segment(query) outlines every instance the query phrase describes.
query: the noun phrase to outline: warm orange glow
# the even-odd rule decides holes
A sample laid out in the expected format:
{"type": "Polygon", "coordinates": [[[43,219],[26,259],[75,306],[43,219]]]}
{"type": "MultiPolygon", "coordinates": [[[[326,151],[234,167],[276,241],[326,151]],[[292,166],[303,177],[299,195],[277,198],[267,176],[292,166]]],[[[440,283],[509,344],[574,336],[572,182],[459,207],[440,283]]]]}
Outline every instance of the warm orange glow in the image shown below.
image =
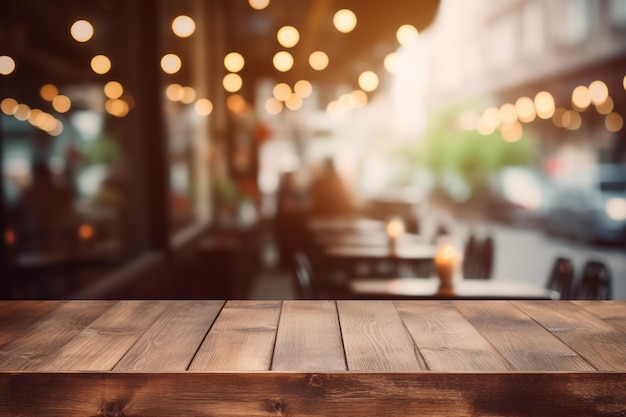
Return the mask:
{"type": "Polygon", "coordinates": [[[59,91],[57,87],[52,84],[44,84],[40,89],[40,94],[43,99],[47,101],[52,101],[59,93],[59,91]]]}
{"type": "Polygon", "coordinates": [[[414,26],[406,24],[408,25],[403,25],[398,29],[396,33],[396,37],[399,43],[404,46],[411,44],[417,40],[419,35],[417,30],[414,26]]]}
{"type": "Polygon", "coordinates": [[[571,102],[572,102],[572,107],[577,110],[582,111],[588,108],[591,103],[591,98],[589,88],[581,85],[582,86],[578,86],[573,90],[571,102]]]}
{"type": "Polygon", "coordinates": [[[466,131],[471,131],[476,128],[476,124],[480,116],[476,111],[469,110],[463,112],[459,117],[459,124],[462,129],[466,131]]]}
{"type": "Polygon", "coordinates": [[[296,28],[292,26],[283,26],[278,30],[277,35],[277,39],[280,45],[286,48],[291,48],[295,46],[298,42],[300,38],[300,34],[296,28]]]}
{"type": "Polygon", "coordinates": [[[332,101],[326,106],[326,111],[329,116],[330,117],[334,119],[338,119],[342,117],[344,113],[342,110],[338,101],[332,101]]]}
{"type": "Polygon", "coordinates": [[[294,92],[303,98],[309,97],[312,93],[313,89],[312,85],[309,81],[305,80],[300,80],[295,83],[294,88],[294,92]]]}
{"type": "Polygon", "coordinates": [[[563,108],[559,107],[560,108],[556,108],[554,114],[552,118],[554,125],[558,127],[565,127],[569,121],[571,117],[568,115],[566,117],[567,110],[563,108]]]}
{"type": "Polygon", "coordinates": [[[386,231],[387,235],[391,238],[397,238],[405,232],[405,230],[404,223],[399,219],[393,219],[389,221],[388,221],[386,225],[386,231]]]}
{"type": "Polygon", "coordinates": [[[0,104],[0,108],[4,114],[9,115],[14,115],[17,110],[18,106],[18,102],[15,99],[11,98],[4,98],[0,104]]]}
{"type": "Polygon", "coordinates": [[[71,101],[68,96],[62,95],[58,95],[52,100],[52,105],[55,110],[60,113],[66,113],[71,107],[71,101]]]}
{"type": "Polygon", "coordinates": [[[162,57],[160,64],[163,71],[168,74],[175,74],[180,70],[182,66],[182,62],[180,58],[175,54],[167,54],[162,57]]]}
{"type": "Polygon", "coordinates": [[[91,63],[91,67],[93,71],[97,74],[105,74],[110,71],[111,67],[111,62],[109,58],[104,55],[97,55],[92,58],[91,63]]]}
{"type": "Polygon", "coordinates": [[[25,121],[28,119],[31,110],[29,106],[25,104],[18,104],[13,114],[15,118],[21,121],[25,121]]]}
{"type": "Polygon", "coordinates": [[[500,131],[503,139],[508,142],[513,142],[517,141],[521,139],[523,134],[523,129],[521,123],[518,121],[511,123],[505,123],[500,126],[500,131]]]}
{"type": "Polygon", "coordinates": [[[293,56],[289,53],[285,51],[279,51],[274,55],[273,60],[273,64],[276,69],[281,72],[285,72],[290,70],[293,66],[294,62],[293,56]]]}
{"type": "Polygon", "coordinates": [[[533,100],[528,97],[521,97],[516,100],[515,106],[517,113],[518,117],[521,122],[528,123],[532,122],[536,117],[535,107],[533,100]]]}
{"type": "Polygon", "coordinates": [[[197,94],[194,88],[187,86],[183,88],[183,94],[180,100],[182,103],[186,104],[190,104],[195,101],[197,94]]]}
{"type": "Polygon", "coordinates": [[[236,114],[241,114],[245,112],[248,108],[248,104],[242,96],[238,94],[232,94],[227,99],[227,108],[232,112],[236,114]]]}
{"type": "Polygon", "coordinates": [[[191,36],[195,32],[196,26],[195,21],[191,17],[184,15],[180,15],[175,18],[172,22],[172,29],[175,35],[179,37],[184,38],[191,36]]]}
{"type": "Polygon", "coordinates": [[[601,103],[596,105],[596,109],[598,113],[605,115],[607,115],[613,111],[614,107],[614,103],[613,99],[609,96],[607,96],[605,100],[601,103]]]}
{"type": "Polygon", "coordinates": [[[184,88],[180,84],[174,83],[169,85],[166,89],[166,95],[169,100],[174,101],[179,101],[183,98],[184,94],[184,88]]]}
{"type": "Polygon", "coordinates": [[[564,127],[569,130],[572,131],[576,130],[580,128],[582,124],[582,119],[581,115],[577,112],[572,110],[567,110],[564,114],[562,119],[564,127]]]}
{"type": "Polygon", "coordinates": [[[63,125],[61,121],[54,119],[54,127],[51,129],[47,129],[46,131],[52,136],[56,136],[60,135],[63,131],[63,125]]]}
{"type": "Polygon", "coordinates": [[[321,51],[314,51],[309,57],[309,64],[314,70],[319,71],[324,70],[329,64],[329,59],[327,54],[321,51]]]}
{"type": "Polygon", "coordinates": [[[384,66],[387,71],[392,74],[396,73],[398,65],[397,62],[397,53],[393,52],[387,55],[384,60],[384,66]]]}
{"type": "Polygon", "coordinates": [[[292,92],[291,88],[288,84],[284,83],[279,83],[274,86],[273,91],[273,97],[280,101],[286,101],[289,96],[290,96],[292,92]]]}
{"type": "Polygon", "coordinates": [[[89,41],[93,37],[94,31],[93,27],[89,21],[83,20],[78,20],[71,25],[70,32],[71,36],[77,41],[82,43],[89,41]]]}
{"type": "Polygon", "coordinates": [[[543,119],[548,119],[552,117],[555,111],[555,104],[553,96],[548,92],[542,91],[537,93],[534,99],[535,108],[537,113],[537,116],[543,119]]]}
{"type": "Polygon", "coordinates": [[[378,87],[379,83],[379,79],[377,74],[372,71],[365,71],[359,75],[358,82],[360,88],[365,91],[368,92],[374,91],[378,87]]]}
{"type": "Polygon", "coordinates": [[[205,98],[200,98],[202,99],[198,99],[194,105],[195,112],[199,115],[202,116],[207,116],[211,114],[213,109],[213,105],[211,101],[205,98]]]}
{"type": "Polygon", "coordinates": [[[106,111],[110,114],[117,117],[123,117],[127,115],[129,111],[128,103],[120,99],[111,99],[106,101],[105,106],[106,111]]]}
{"type": "Polygon", "coordinates": [[[481,117],[477,120],[476,125],[476,131],[482,135],[488,135],[492,134],[495,130],[496,127],[490,124],[486,123],[484,117],[481,117]]]}
{"type": "Polygon", "coordinates": [[[0,55],[0,74],[3,75],[8,75],[12,73],[15,69],[16,67],[15,61],[11,57],[6,55],[2,55],[1,57],[0,55]]]}
{"type": "Polygon", "coordinates": [[[81,224],[79,227],[78,231],[78,235],[81,239],[86,240],[92,239],[93,238],[95,233],[93,228],[91,225],[87,224],[81,224]]]}
{"type": "Polygon", "coordinates": [[[283,109],[283,105],[282,101],[272,97],[272,98],[267,99],[264,105],[264,107],[267,113],[271,115],[275,115],[279,114],[282,110],[283,109]]]}
{"type": "Polygon", "coordinates": [[[10,247],[11,246],[15,245],[17,238],[15,232],[11,229],[6,229],[4,234],[4,238],[6,245],[10,247]]]}
{"type": "Polygon", "coordinates": [[[368,97],[366,93],[362,90],[353,90],[351,94],[354,98],[356,102],[356,106],[357,108],[364,107],[368,102],[368,97]]]}
{"type": "Polygon", "coordinates": [[[501,124],[500,113],[499,109],[495,107],[488,107],[483,113],[481,118],[483,122],[487,126],[493,129],[497,128],[501,124]]]}
{"type": "Polygon", "coordinates": [[[461,254],[457,248],[452,244],[443,244],[437,248],[435,256],[435,262],[437,266],[450,266],[460,262],[461,254]]]}
{"type": "Polygon", "coordinates": [[[604,82],[599,80],[594,80],[589,86],[589,93],[592,103],[597,105],[603,103],[607,98],[609,94],[608,87],[604,82]]]}
{"type": "Polygon", "coordinates": [[[511,124],[517,121],[518,117],[516,109],[514,104],[509,103],[505,103],[500,107],[499,112],[499,117],[502,122],[506,124],[511,124]]]}
{"type": "Polygon", "coordinates": [[[294,111],[299,109],[303,106],[303,101],[301,97],[294,93],[291,93],[285,102],[285,106],[289,109],[294,111]]]}
{"type": "Polygon", "coordinates": [[[239,91],[242,87],[243,83],[242,77],[235,73],[228,73],[223,79],[222,83],[225,90],[232,93],[239,91]]]}
{"type": "Polygon", "coordinates": [[[337,30],[343,33],[348,33],[352,31],[356,26],[357,22],[357,18],[355,14],[351,10],[347,9],[343,9],[336,12],[333,18],[333,24],[337,30]]]}
{"type": "Polygon", "coordinates": [[[105,84],[104,89],[105,96],[111,99],[116,99],[121,97],[123,93],[123,87],[119,82],[115,81],[110,81],[105,84]]]}
{"type": "Polygon", "coordinates": [[[613,112],[609,114],[605,117],[605,125],[606,129],[610,132],[616,132],[620,131],[623,127],[624,123],[623,117],[618,113],[613,112]]]}
{"type": "Polygon", "coordinates": [[[265,8],[269,5],[270,1],[271,0],[248,0],[249,5],[253,8],[257,10],[261,10],[265,8]]]}
{"type": "Polygon", "coordinates": [[[238,72],[242,70],[245,64],[245,59],[240,53],[236,52],[230,52],[225,56],[224,61],[224,65],[227,70],[233,73],[238,72]]]}

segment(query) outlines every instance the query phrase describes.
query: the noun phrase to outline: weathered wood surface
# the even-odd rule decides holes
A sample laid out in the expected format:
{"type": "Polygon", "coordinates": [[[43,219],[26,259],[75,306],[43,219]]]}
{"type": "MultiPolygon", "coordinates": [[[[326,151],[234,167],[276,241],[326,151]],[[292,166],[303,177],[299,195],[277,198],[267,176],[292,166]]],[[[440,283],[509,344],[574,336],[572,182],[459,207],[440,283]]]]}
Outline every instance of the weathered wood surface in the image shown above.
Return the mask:
{"type": "Polygon", "coordinates": [[[0,301],[0,416],[166,416],[186,415],[209,416],[312,416],[503,415],[526,416],[626,416],[626,301],[455,301],[317,300],[313,301],[0,301]]]}

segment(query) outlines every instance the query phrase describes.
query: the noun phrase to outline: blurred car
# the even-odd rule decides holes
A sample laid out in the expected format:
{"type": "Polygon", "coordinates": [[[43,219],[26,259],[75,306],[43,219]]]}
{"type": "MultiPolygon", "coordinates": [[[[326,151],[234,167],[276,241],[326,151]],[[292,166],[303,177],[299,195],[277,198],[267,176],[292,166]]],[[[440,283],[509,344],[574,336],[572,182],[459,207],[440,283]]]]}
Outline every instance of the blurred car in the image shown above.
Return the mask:
{"type": "Polygon", "coordinates": [[[529,167],[517,166],[509,166],[501,169],[492,176],[489,185],[487,207],[488,211],[487,215],[492,219],[514,225],[537,226],[543,223],[549,206],[550,196],[550,191],[546,177],[541,173],[529,167]]]}
{"type": "Polygon", "coordinates": [[[626,243],[626,164],[599,164],[592,167],[581,169],[575,171],[554,179],[553,184],[554,197],[547,217],[546,231],[589,242],[616,243],[626,243]]]}

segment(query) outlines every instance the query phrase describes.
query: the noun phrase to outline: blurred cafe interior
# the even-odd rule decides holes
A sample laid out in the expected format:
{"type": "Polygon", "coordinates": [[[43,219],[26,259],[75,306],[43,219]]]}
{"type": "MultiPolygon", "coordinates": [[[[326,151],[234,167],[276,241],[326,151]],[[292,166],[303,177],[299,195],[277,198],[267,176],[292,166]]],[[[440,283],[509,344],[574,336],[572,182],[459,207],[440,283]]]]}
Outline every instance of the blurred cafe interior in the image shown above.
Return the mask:
{"type": "MultiPolygon", "coordinates": [[[[499,296],[494,286],[501,283],[504,298],[524,297],[522,283],[561,298],[626,299],[626,1],[620,0],[219,0],[24,0],[2,3],[0,17],[0,230],[0,299],[194,299],[416,297],[442,296],[442,242],[454,246],[454,279],[486,285],[484,296],[499,296]]],[[[465,292],[481,299],[481,287],[470,287],[465,292]]]]}

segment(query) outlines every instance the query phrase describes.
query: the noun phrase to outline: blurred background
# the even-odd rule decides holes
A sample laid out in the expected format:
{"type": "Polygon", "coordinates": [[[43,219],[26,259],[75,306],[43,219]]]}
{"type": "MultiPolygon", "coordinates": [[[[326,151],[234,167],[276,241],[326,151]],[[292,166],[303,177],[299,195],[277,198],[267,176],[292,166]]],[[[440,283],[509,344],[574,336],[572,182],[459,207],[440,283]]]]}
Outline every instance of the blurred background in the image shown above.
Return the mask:
{"type": "Polygon", "coordinates": [[[311,240],[305,223],[311,216],[337,214],[383,221],[401,217],[407,231],[431,243],[443,230],[466,242],[472,235],[490,236],[496,244],[489,279],[504,278],[548,285],[556,258],[571,259],[577,280],[589,260],[607,265],[611,291],[607,298],[626,299],[626,2],[622,0],[390,0],[382,3],[366,0],[93,0],[24,0],[3,3],[0,16],[1,254],[1,298],[298,298],[292,253],[311,240]],[[339,208],[342,191],[335,191],[324,208],[315,206],[315,185],[330,167],[345,188],[346,204],[339,208]]]}

